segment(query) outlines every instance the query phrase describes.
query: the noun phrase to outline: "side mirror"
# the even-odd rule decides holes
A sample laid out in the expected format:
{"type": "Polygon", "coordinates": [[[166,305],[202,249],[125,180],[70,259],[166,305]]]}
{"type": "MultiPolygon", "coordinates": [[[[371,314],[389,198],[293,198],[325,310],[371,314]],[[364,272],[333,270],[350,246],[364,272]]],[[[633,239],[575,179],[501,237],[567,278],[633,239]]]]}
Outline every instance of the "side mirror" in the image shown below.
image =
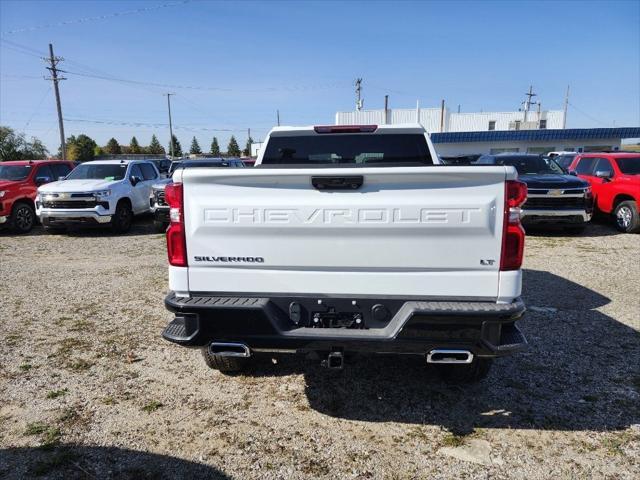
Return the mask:
{"type": "Polygon", "coordinates": [[[597,171],[596,170],[595,175],[597,178],[608,179],[611,177],[611,172],[609,171],[597,171]]]}
{"type": "Polygon", "coordinates": [[[574,170],[570,170],[568,171],[569,175],[576,176],[577,176],[577,172],[574,170]]]}
{"type": "Polygon", "coordinates": [[[35,180],[35,184],[38,186],[48,183],[52,181],[52,179],[48,177],[36,177],[35,180]]]}
{"type": "Polygon", "coordinates": [[[133,175],[130,177],[130,181],[133,186],[135,186],[140,182],[143,180],[140,177],[133,175]]]}

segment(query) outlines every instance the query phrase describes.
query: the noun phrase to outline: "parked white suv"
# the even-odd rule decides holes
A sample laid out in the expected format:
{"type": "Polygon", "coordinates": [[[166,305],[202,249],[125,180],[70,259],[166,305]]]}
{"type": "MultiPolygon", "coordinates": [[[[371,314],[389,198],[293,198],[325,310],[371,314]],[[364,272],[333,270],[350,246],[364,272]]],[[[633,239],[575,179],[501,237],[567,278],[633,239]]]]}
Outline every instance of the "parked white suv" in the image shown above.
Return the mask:
{"type": "Polygon", "coordinates": [[[59,231],[71,225],[110,225],[115,233],[123,233],[129,230],[134,215],[142,214],[149,211],[149,197],[153,183],[157,182],[161,175],[152,161],[107,160],[87,162],[79,165],[63,180],[47,184],[39,188],[36,200],[36,214],[47,231],[59,231]]]}

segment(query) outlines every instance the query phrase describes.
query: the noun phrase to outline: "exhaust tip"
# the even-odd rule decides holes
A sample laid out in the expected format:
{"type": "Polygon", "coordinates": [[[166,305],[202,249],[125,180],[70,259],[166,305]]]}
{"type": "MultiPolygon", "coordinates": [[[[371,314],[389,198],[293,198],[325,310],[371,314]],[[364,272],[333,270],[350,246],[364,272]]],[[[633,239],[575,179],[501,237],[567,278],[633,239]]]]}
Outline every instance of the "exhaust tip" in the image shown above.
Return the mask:
{"type": "Polygon", "coordinates": [[[213,342],[209,344],[208,350],[211,354],[226,357],[242,357],[247,358],[251,356],[251,352],[248,346],[244,344],[238,343],[213,342]]]}
{"type": "Polygon", "coordinates": [[[427,355],[427,363],[446,364],[468,364],[472,363],[474,356],[470,351],[457,349],[433,349],[427,355]]]}

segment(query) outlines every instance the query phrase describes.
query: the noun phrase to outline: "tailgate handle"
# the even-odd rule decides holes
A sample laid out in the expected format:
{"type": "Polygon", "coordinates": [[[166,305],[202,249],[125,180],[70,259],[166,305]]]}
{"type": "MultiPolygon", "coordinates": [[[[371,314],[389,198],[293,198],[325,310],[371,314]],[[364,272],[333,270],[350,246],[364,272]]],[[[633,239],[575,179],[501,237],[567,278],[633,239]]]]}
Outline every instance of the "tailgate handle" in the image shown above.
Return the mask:
{"type": "Polygon", "coordinates": [[[358,190],[363,184],[363,176],[313,176],[311,180],[313,187],[319,190],[358,190]]]}

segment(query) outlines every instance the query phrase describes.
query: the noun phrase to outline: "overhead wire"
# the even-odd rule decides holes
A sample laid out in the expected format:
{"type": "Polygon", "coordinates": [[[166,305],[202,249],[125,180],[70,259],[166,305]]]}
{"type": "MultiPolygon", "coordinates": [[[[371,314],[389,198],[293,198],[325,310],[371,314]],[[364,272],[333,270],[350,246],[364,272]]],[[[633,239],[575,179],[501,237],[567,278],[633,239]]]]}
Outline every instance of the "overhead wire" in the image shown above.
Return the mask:
{"type": "Polygon", "coordinates": [[[178,2],[167,3],[146,7],[100,15],[49,23],[27,27],[13,29],[1,33],[1,35],[9,35],[17,33],[30,32],[38,30],[61,26],[65,26],[105,20],[107,19],[125,16],[145,13],[165,8],[183,5],[191,2],[194,0],[183,0],[178,2]]]}

